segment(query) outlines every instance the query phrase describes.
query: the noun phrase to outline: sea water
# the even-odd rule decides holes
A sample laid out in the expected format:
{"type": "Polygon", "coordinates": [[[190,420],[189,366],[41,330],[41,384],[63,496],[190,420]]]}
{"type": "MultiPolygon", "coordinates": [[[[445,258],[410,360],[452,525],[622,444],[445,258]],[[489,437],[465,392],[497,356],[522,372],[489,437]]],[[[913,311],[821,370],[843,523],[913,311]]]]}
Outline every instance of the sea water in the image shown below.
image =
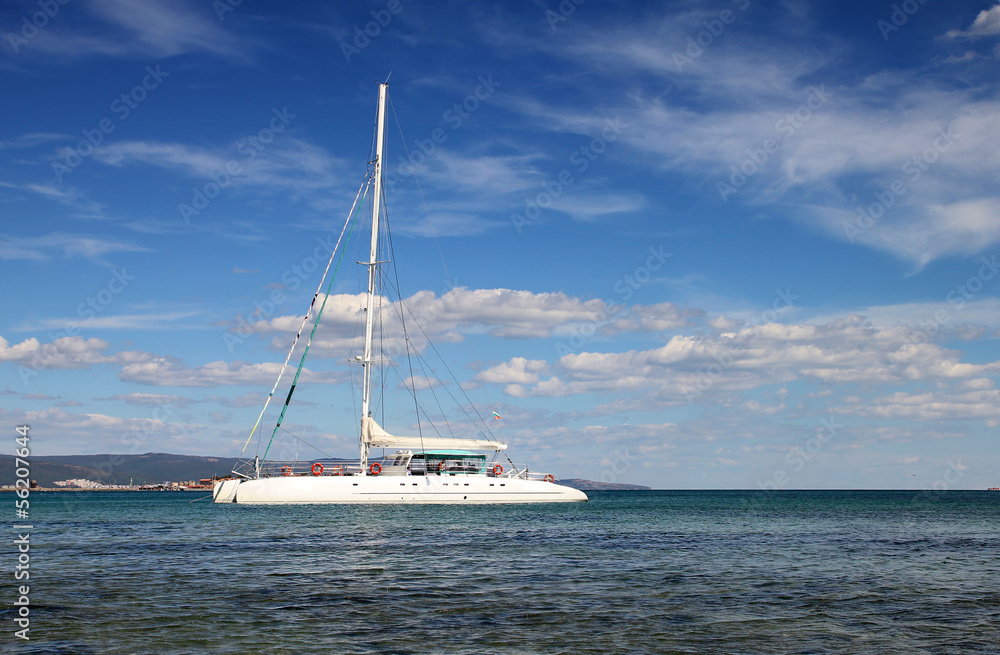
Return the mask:
{"type": "Polygon", "coordinates": [[[575,504],[457,506],[254,506],[214,504],[191,492],[31,493],[30,642],[14,638],[16,548],[5,548],[1,651],[33,653],[651,653],[1000,653],[1000,492],[787,491],[783,492],[640,492],[591,492],[591,502],[575,504]]]}

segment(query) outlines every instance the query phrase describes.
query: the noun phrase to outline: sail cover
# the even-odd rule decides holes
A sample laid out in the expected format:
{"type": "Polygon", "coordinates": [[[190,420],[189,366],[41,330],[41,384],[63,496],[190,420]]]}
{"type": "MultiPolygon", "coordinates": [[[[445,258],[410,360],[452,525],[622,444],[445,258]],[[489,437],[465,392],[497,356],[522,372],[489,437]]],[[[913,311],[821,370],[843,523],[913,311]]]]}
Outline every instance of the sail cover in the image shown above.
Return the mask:
{"type": "Polygon", "coordinates": [[[498,451],[507,449],[507,444],[484,439],[470,439],[439,437],[427,437],[397,436],[389,434],[373,419],[369,417],[362,417],[362,440],[373,447],[388,448],[403,448],[420,450],[437,449],[491,450],[498,451]]]}

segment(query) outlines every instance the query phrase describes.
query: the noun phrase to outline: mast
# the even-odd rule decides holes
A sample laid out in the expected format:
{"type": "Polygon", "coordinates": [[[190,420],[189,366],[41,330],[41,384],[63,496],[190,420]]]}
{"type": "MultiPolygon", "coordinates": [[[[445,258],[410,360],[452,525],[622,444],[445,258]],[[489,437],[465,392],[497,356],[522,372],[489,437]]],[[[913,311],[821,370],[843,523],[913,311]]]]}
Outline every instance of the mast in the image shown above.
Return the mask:
{"type": "Polygon", "coordinates": [[[382,192],[382,168],[384,149],[385,103],[388,83],[379,83],[379,95],[376,148],[374,162],[374,178],[375,182],[372,208],[370,257],[368,262],[362,262],[368,266],[368,284],[366,314],[366,324],[363,359],[362,416],[362,430],[360,455],[362,475],[368,475],[368,456],[369,444],[366,438],[365,431],[370,414],[371,389],[374,361],[372,355],[372,347],[374,323],[375,297],[377,290],[378,264],[378,246],[380,207],[382,192]]]}

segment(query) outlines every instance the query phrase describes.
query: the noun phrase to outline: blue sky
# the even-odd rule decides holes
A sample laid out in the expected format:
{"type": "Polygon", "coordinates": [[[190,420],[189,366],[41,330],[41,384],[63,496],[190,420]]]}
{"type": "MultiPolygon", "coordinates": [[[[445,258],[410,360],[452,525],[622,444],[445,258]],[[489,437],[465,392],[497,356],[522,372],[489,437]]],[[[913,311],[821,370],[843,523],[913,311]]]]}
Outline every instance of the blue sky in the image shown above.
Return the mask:
{"type": "MultiPolygon", "coordinates": [[[[389,204],[403,295],[475,404],[504,416],[496,426],[515,460],[560,475],[672,488],[982,488],[998,484],[1000,215],[997,61],[1000,56],[1000,6],[989,2],[698,2],[374,3],[147,2],[135,0],[5,2],[0,14],[3,123],[0,129],[1,415],[8,426],[31,424],[35,454],[168,452],[228,456],[238,455],[319,280],[324,244],[338,233],[366,169],[379,80],[390,77],[389,204]]],[[[285,427],[330,455],[353,455],[359,429],[346,355],[352,344],[358,287],[339,280],[331,297],[345,313],[324,323],[285,427]]],[[[387,430],[406,434],[414,424],[392,414],[387,430]]]]}

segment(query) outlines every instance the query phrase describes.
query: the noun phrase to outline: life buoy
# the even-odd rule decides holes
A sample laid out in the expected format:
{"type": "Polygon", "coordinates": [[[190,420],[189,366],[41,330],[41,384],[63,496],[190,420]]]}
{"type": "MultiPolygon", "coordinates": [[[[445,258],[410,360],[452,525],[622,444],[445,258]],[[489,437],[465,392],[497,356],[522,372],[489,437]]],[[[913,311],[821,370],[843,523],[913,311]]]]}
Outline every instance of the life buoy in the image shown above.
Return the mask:
{"type": "Polygon", "coordinates": [[[550,483],[554,482],[554,476],[550,474],[548,474],[544,476],[543,480],[550,483]]]}
{"type": "Polygon", "coordinates": [[[292,473],[292,468],[289,466],[282,466],[281,469],[281,475],[284,476],[290,476],[292,473]]]}
{"type": "Polygon", "coordinates": [[[341,465],[335,465],[332,469],[332,475],[337,476],[343,475],[342,474],[343,469],[341,465]]]}
{"type": "Polygon", "coordinates": [[[377,476],[381,472],[382,466],[377,462],[373,462],[370,466],[370,471],[372,475],[377,476]]]}
{"type": "Polygon", "coordinates": [[[502,465],[496,464],[493,468],[493,470],[494,476],[498,476],[502,474],[503,473],[503,469],[502,465]]]}
{"type": "Polygon", "coordinates": [[[313,475],[321,475],[323,471],[323,466],[320,462],[316,462],[311,466],[311,471],[313,475]]]}
{"type": "Polygon", "coordinates": [[[445,461],[441,461],[438,466],[437,469],[439,472],[444,470],[446,466],[446,462],[445,461]]]}

